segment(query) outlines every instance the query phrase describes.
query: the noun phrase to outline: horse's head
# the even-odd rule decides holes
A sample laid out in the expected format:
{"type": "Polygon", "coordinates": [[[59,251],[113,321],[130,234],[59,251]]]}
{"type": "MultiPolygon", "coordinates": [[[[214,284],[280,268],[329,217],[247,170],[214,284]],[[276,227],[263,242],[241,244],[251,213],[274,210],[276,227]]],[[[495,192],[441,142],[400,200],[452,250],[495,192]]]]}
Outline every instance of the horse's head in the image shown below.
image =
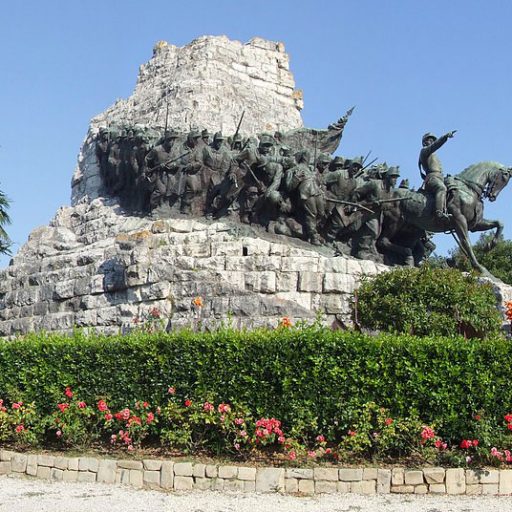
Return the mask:
{"type": "Polygon", "coordinates": [[[497,197],[501,191],[508,183],[512,175],[512,167],[508,168],[502,167],[498,168],[489,181],[487,186],[484,192],[484,197],[489,199],[491,202],[495,201],[497,197]]]}

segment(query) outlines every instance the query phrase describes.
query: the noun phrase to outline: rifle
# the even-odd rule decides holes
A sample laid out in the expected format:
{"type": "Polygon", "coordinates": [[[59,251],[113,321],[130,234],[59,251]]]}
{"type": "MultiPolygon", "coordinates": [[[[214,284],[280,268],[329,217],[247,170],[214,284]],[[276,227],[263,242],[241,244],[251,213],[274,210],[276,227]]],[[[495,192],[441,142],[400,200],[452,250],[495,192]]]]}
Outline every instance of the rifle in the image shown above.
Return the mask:
{"type": "Polygon", "coordinates": [[[240,119],[238,123],[237,128],[232,140],[231,145],[231,149],[233,149],[235,139],[239,133],[240,127],[245,114],[245,110],[244,110],[241,115],[240,119]]]}
{"type": "MultiPolygon", "coordinates": [[[[190,151],[186,151],[186,152],[177,157],[173,158],[170,159],[163,163],[158,165],[151,169],[147,169],[146,174],[149,174],[154,172],[162,168],[164,168],[169,164],[174,162],[180,159],[189,154],[190,154],[190,151]]],[[[161,169],[165,172],[169,172],[169,169],[161,169]]]]}
{"type": "Polygon", "coordinates": [[[240,167],[242,167],[246,169],[251,175],[252,177],[255,181],[258,188],[262,188],[263,187],[263,183],[257,178],[249,165],[244,161],[243,160],[240,164],[240,167]]]}
{"type": "Polygon", "coordinates": [[[328,197],[324,198],[329,202],[355,207],[366,211],[372,214],[376,214],[375,213],[374,211],[359,203],[349,202],[351,201],[346,201],[328,197]]]}
{"type": "Polygon", "coordinates": [[[357,178],[363,174],[366,169],[378,160],[378,157],[376,157],[370,162],[359,170],[353,177],[353,178],[357,178]]]}

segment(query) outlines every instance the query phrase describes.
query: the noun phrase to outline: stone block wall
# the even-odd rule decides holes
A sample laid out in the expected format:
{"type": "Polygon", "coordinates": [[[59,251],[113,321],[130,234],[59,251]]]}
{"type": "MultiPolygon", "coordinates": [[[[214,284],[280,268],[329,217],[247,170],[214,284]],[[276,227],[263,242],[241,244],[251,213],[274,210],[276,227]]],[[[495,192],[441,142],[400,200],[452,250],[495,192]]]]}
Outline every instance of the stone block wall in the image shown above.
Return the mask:
{"type": "Polygon", "coordinates": [[[384,494],[395,493],[405,494],[494,495],[512,495],[512,469],[474,469],[430,467],[421,469],[389,468],[346,468],[330,467],[296,468],[255,467],[232,465],[209,464],[168,460],[102,459],[91,457],[69,457],[47,454],[27,454],[4,450],[0,450],[0,475],[18,474],[48,480],[74,482],[96,482],[170,491],[204,490],[258,492],[266,493],[273,492],[308,495],[330,493],[384,494]]]}
{"type": "Polygon", "coordinates": [[[9,266],[0,272],[0,336],[7,337],[38,330],[70,332],[76,327],[89,328],[106,333],[125,332],[135,325],[134,320],[145,316],[155,306],[170,320],[169,328],[192,326],[199,322],[213,326],[230,318],[234,327],[276,327],[284,315],[294,320],[314,320],[319,313],[328,325],[349,323],[352,294],[362,275],[373,275],[388,268],[371,262],[333,256],[330,251],[316,249],[311,245],[229,223],[186,218],[166,219],[150,219],[123,215],[118,206],[99,198],[89,203],[84,201],[74,207],[61,209],[50,225],[35,230],[9,266]],[[199,311],[193,310],[192,301],[197,295],[202,297],[205,306],[199,311]]]}

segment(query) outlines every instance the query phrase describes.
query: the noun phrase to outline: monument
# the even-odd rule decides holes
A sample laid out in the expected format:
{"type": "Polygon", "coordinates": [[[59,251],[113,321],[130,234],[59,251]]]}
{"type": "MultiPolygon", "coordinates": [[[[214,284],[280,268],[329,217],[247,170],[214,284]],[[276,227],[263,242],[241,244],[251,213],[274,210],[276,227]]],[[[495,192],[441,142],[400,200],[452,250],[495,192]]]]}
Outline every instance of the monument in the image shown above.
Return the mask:
{"type": "Polygon", "coordinates": [[[35,330],[66,331],[82,326],[109,333],[129,330],[150,311],[157,312],[169,329],[190,325],[200,319],[203,328],[214,327],[229,318],[235,327],[275,326],[283,316],[309,320],[320,314],[327,325],[342,326],[349,324],[351,295],[361,276],[384,271],[388,265],[419,265],[432,249],[430,233],[452,231],[476,268],[485,272],[472,253],[467,231],[497,228],[497,237],[503,228],[500,222],[483,219],[483,197],[494,200],[510,179],[511,169],[492,161],[473,165],[459,175],[444,179],[435,152],[454,132],[439,138],[427,133],[419,159],[427,180],[423,191],[411,191],[405,183],[398,187],[399,167],[372,163],[361,157],[334,157],[354,109],[335,115],[333,123],[324,129],[303,127],[300,115],[303,94],[296,89],[283,44],[256,38],[244,44],[222,37],[202,37],[179,49],[162,41],[155,46],[151,60],[140,68],[136,89],[129,99],[119,101],[92,120],[72,181],[72,205],[59,210],[50,225],[35,230],[7,269],[0,273],[0,336],[10,336],[35,330]],[[202,308],[193,307],[200,296],[202,308]]]}

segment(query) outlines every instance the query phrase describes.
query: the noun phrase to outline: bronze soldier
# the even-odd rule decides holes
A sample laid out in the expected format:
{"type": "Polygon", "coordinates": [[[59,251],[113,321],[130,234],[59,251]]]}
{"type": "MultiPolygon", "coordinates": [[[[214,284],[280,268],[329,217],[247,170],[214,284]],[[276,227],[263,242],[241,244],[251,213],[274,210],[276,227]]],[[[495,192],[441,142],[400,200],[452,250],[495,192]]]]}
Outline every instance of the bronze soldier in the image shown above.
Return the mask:
{"type": "Polygon", "coordinates": [[[177,193],[181,196],[180,213],[202,213],[204,210],[204,200],[206,199],[201,197],[206,188],[207,179],[203,159],[203,147],[200,141],[201,135],[197,129],[191,129],[183,146],[182,151],[183,156],[180,160],[182,176],[180,176],[180,182],[184,181],[183,186],[179,185],[179,192],[177,193]]]}
{"type": "Polygon", "coordinates": [[[447,218],[446,207],[446,195],[447,189],[444,183],[442,168],[440,160],[435,153],[448,139],[453,137],[456,131],[449,132],[438,138],[431,133],[426,133],[422,139],[422,148],[420,152],[418,164],[421,176],[424,181],[424,188],[426,192],[434,196],[435,208],[434,213],[437,218],[447,218]]]}

